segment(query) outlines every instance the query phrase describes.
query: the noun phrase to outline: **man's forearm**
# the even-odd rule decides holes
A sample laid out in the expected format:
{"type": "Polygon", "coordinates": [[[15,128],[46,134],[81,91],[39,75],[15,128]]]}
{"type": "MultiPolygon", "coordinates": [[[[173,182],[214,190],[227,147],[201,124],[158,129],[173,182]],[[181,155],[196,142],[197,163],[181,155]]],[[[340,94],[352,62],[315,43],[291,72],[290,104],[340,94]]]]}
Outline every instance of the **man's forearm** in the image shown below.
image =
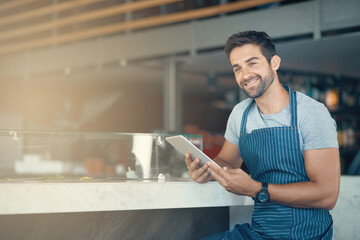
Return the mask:
{"type": "Polygon", "coordinates": [[[316,182],[308,181],[310,182],[301,182],[286,184],[269,184],[268,188],[270,197],[270,201],[277,203],[294,207],[303,208],[315,208],[332,209],[335,205],[338,195],[338,189],[334,186],[330,188],[328,184],[326,187],[316,182]]]}

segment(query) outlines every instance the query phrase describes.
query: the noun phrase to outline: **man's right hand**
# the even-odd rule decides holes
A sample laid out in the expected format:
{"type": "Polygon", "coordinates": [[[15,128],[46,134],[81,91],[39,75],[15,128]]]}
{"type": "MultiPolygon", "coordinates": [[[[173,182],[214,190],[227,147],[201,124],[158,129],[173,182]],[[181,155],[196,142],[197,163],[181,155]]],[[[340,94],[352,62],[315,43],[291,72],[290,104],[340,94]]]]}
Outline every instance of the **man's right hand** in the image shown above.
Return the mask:
{"type": "Polygon", "coordinates": [[[196,158],[198,159],[192,160],[192,159],[189,153],[185,155],[185,162],[187,166],[189,175],[190,175],[193,180],[199,183],[204,183],[208,182],[213,178],[208,170],[209,166],[206,164],[205,164],[201,167],[199,167],[200,159],[196,158]]]}

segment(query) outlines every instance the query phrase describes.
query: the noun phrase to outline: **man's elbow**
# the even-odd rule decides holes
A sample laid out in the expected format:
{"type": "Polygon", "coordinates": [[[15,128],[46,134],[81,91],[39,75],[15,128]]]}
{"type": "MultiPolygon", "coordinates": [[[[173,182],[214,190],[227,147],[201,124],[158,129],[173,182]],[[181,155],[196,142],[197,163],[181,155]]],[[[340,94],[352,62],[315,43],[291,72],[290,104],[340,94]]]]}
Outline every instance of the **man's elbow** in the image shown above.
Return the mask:
{"type": "Polygon", "coordinates": [[[323,201],[323,206],[321,207],[328,210],[332,210],[335,206],[338,198],[338,193],[332,195],[328,197],[327,197],[325,201],[323,201]]]}
{"type": "Polygon", "coordinates": [[[336,201],[331,201],[333,202],[327,202],[329,203],[325,204],[324,208],[328,210],[332,210],[335,206],[336,205],[336,201]]]}
{"type": "Polygon", "coordinates": [[[323,198],[322,205],[324,206],[320,207],[328,210],[330,210],[334,209],[335,206],[338,199],[339,194],[340,190],[340,177],[338,177],[338,180],[334,182],[333,183],[331,186],[323,186],[323,198]]]}

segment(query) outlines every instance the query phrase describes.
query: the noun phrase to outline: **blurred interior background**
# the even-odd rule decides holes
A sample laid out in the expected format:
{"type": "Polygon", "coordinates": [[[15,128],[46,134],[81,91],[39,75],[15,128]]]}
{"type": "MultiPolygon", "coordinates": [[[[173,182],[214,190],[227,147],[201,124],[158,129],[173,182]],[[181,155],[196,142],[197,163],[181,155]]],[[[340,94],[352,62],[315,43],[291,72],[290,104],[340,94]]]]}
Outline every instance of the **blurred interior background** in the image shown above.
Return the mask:
{"type": "Polygon", "coordinates": [[[233,107],[246,97],[237,85],[223,49],[227,38],[235,32],[250,30],[266,31],[275,41],[278,55],[283,59],[278,73],[281,81],[294,90],[300,91],[325,104],[337,124],[342,170],[340,194],[336,208],[331,211],[334,221],[334,240],[358,239],[359,178],[355,175],[360,175],[360,0],[20,0],[0,0],[0,191],[0,233],[8,240],[91,239],[199,239],[214,233],[228,230],[236,223],[250,223],[254,201],[247,197],[231,195],[214,182],[202,186],[191,181],[182,156],[163,139],[172,134],[183,134],[211,157],[215,157],[222,145],[227,119],[233,107]]]}
{"type": "Polygon", "coordinates": [[[226,39],[233,33],[250,29],[266,31],[276,42],[278,55],[282,58],[279,74],[281,80],[295,90],[303,92],[326,104],[337,123],[343,174],[359,174],[359,167],[351,166],[360,148],[360,69],[359,65],[360,49],[360,5],[358,0],[255,0],[251,1],[217,0],[152,0],[148,1],[120,0],[1,0],[0,8],[0,128],[39,131],[77,132],[182,133],[203,135],[203,150],[213,158],[222,145],[227,119],[233,106],[245,97],[236,84],[226,56],[223,50],[226,39]]]}

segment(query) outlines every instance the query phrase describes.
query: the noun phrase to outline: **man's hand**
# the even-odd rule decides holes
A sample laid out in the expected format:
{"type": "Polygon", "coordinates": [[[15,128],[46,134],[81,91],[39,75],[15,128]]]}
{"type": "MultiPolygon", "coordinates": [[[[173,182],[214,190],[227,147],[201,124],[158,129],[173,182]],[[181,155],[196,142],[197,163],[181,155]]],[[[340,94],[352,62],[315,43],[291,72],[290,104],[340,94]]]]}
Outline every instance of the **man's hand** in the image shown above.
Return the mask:
{"type": "Polygon", "coordinates": [[[261,183],[254,180],[245,172],[239,168],[233,169],[229,169],[225,167],[221,168],[210,162],[206,163],[209,167],[209,171],[215,180],[219,181],[219,184],[223,186],[225,190],[240,195],[244,195],[252,197],[256,197],[256,194],[260,191],[261,187],[261,183]]]}
{"type": "Polygon", "coordinates": [[[211,180],[212,179],[211,175],[208,170],[208,166],[209,165],[205,164],[201,167],[199,167],[200,159],[198,159],[192,160],[190,154],[186,154],[185,161],[185,162],[187,166],[189,175],[190,175],[193,180],[199,183],[205,183],[211,180]]]}

